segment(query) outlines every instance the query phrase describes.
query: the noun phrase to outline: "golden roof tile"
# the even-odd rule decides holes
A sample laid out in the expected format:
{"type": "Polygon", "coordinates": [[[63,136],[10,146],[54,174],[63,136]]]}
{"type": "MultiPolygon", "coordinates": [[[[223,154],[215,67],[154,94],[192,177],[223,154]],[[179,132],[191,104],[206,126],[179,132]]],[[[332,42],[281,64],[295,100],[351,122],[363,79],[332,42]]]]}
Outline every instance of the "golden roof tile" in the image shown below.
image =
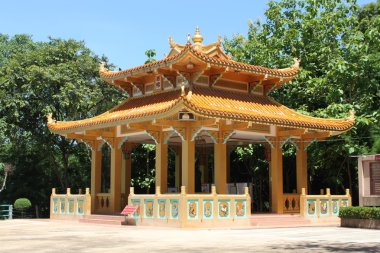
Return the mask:
{"type": "Polygon", "coordinates": [[[128,99],[120,105],[101,115],[91,118],[77,121],[59,122],[49,121],[48,126],[51,131],[59,133],[71,133],[79,130],[94,129],[123,124],[127,124],[131,122],[140,122],[145,121],[152,117],[157,118],[162,118],[175,113],[184,107],[190,111],[205,117],[230,119],[232,120],[250,122],[261,124],[282,126],[300,128],[304,128],[312,130],[333,131],[342,132],[348,130],[354,125],[354,118],[344,119],[331,119],[317,118],[303,115],[287,107],[276,102],[268,97],[244,93],[240,93],[217,89],[212,89],[204,87],[195,86],[187,94],[183,95],[179,89],[163,92],[142,97],[136,97],[128,99]]]}

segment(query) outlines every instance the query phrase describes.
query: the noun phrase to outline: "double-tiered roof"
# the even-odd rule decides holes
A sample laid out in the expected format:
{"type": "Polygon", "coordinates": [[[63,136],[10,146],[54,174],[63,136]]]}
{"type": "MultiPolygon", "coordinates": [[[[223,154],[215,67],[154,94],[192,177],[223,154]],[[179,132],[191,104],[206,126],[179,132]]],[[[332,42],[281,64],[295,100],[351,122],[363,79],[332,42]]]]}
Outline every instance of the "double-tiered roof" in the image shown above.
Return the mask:
{"type": "Polygon", "coordinates": [[[268,126],[277,126],[286,129],[297,128],[312,132],[328,132],[336,134],[349,130],[354,124],[353,115],[346,119],[328,119],[311,117],[301,114],[278,103],[266,95],[268,92],[295,78],[299,69],[299,61],[295,60],[293,65],[284,69],[274,69],[237,62],[223,52],[220,39],[216,42],[208,45],[203,45],[203,38],[198,28],[190,43],[190,35],[186,44],[182,45],[174,42],[171,37],[169,40],[171,51],[164,59],[122,71],[109,71],[103,65],[100,69],[100,75],[102,79],[128,93],[130,97],[114,108],[100,115],[87,119],[74,121],[60,122],[49,119],[48,126],[51,131],[60,134],[74,133],[103,128],[162,119],[175,115],[182,110],[191,113],[200,118],[208,118],[232,121],[236,123],[245,122],[268,126]]]}

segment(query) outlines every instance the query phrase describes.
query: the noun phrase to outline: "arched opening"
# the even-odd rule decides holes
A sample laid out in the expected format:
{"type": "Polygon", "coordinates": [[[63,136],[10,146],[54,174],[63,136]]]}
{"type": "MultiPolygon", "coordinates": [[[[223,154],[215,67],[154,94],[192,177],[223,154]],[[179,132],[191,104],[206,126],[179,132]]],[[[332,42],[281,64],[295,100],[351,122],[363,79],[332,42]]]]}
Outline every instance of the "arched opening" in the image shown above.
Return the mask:
{"type": "Polygon", "coordinates": [[[131,153],[131,186],[134,186],[135,193],[140,194],[145,194],[154,193],[155,181],[155,151],[156,147],[152,144],[140,144],[133,149],[131,153]]]}
{"type": "Polygon", "coordinates": [[[101,191],[102,193],[106,193],[110,192],[110,188],[111,180],[110,182],[111,162],[111,150],[110,146],[106,143],[104,143],[101,148],[102,159],[101,160],[101,191]]]}
{"type": "Polygon", "coordinates": [[[214,178],[215,178],[214,173],[214,142],[211,136],[207,132],[203,131],[194,138],[195,144],[195,193],[211,193],[211,186],[215,183],[214,178]]]}
{"type": "MultiPolygon", "coordinates": [[[[256,143],[254,144],[248,144],[236,146],[232,148],[230,163],[231,168],[230,171],[231,182],[238,188],[240,183],[245,183],[249,186],[252,186],[252,196],[251,194],[253,208],[251,209],[255,212],[269,212],[269,164],[265,145],[261,143],[256,143]]],[[[270,146],[269,151],[270,153],[270,146]]]]}
{"type": "Polygon", "coordinates": [[[283,192],[286,193],[295,193],[297,192],[297,188],[296,167],[296,156],[297,148],[294,143],[288,142],[283,145],[282,149],[283,157],[283,192]]]}

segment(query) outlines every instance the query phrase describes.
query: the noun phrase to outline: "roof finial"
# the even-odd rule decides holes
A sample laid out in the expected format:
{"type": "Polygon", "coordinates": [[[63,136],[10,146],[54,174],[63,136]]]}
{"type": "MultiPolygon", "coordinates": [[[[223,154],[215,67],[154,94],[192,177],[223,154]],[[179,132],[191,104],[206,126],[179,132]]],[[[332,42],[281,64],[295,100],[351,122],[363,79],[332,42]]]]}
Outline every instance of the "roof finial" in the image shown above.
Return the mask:
{"type": "Polygon", "coordinates": [[[192,43],[190,41],[190,34],[187,34],[187,44],[188,44],[192,43]]]}
{"type": "Polygon", "coordinates": [[[199,27],[197,25],[196,30],[196,31],[192,38],[193,42],[196,43],[202,43],[203,41],[203,36],[201,35],[199,27]]]}
{"type": "Polygon", "coordinates": [[[176,42],[175,44],[173,37],[170,36],[169,39],[169,44],[171,48],[174,48],[176,46],[176,42]]]}
{"type": "Polygon", "coordinates": [[[54,123],[55,122],[52,117],[53,114],[52,113],[48,113],[46,117],[47,117],[47,123],[50,124],[54,123]]]}
{"type": "Polygon", "coordinates": [[[298,58],[293,58],[294,64],[290,67],[298,69],[300,66],[300,62],[302,61],[298,58]]]}
{"type": "Polygon", "coordinates": [[[106,68],[106,62],[105,61],[101,61],[99,67],[99,71],[103,71],[102,72],[109,70],[106,68]]]}
{"type": "Polygon", "coordinates": [[[356,120],[355,119],[355,112],[353,109],[349,111],[349,115],[348,119],[352,121],[356,120]]]}
{"type": "Polygon", "coordinates": [[[218,34],[217,46],[220,46],[221,44],[222,37],[219,35],[218,34]]]}

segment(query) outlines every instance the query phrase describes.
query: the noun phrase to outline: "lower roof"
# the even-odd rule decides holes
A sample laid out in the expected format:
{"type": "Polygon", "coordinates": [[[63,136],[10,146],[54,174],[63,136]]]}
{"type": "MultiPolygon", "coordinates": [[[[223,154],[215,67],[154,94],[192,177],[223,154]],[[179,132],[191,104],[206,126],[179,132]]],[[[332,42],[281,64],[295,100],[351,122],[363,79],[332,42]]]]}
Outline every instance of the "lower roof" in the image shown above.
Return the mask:
{"type": "Polygon", "coordinates": [[[205,117],[212,118],[228,119],[238,121],[269,125],[274,125],[288,127],[303,128],[311,130],[330,131],[334,131],[341,132],[349,130],[354,124],[354,119],[330,119],[310,117],[299,113],[276,102],[269,97],[251,94],[235,92],[228,90],[215,89],[206,87],[193,86],[190,92],[187,88],[185,93],[179,89],[165,92],[157,93],[147,96],[130,98],[126,100],[118,106],[100,115],[88,119],[73,121],[49,121],[48,126],[51,131],[63,134],[76,132],[85,130],[102,128],[135,122],[139,122],[166,117],[176,113],[182,109],[186,109],[194,113],[205,117]]]}

